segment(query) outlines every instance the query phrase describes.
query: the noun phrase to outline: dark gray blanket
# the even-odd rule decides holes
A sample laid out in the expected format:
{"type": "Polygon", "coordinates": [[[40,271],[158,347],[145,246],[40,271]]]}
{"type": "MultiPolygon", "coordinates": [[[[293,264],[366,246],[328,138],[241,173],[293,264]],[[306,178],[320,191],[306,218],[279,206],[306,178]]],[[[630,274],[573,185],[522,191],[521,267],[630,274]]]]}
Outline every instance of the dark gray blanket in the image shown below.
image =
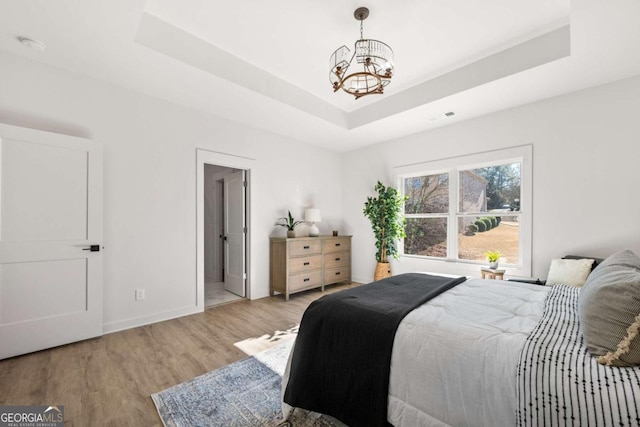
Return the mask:
{"type": "Polygon", "coordinates": [[[312,303],[304,313],[293,353],[289,380],[283,400],[291,406],[331,415],[352,427],[363,426],[387,426],[387,407],[390,365],[394,338],[399,323],[412,310],[432,298],[466,280],[466,277],[448,278],[417,273],[409,273],[392,277],[366,285],[325,296],[312,303]]]}

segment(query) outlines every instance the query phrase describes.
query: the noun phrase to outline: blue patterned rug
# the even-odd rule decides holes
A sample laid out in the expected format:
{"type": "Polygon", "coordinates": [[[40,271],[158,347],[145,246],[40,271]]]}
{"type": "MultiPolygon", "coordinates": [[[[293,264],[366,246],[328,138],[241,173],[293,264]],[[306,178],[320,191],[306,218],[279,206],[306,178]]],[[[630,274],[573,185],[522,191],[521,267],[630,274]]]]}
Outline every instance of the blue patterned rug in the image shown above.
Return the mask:
{"type": "Polygon", "coordinates": [[[328,417],[296,409],[288,421],[283,424],[281,409],[281,387],[282,377],[293,342],[289,341],[275,347],[203,375],[155,394],[151,396],[156,406],[159,415],[165,427],[210,426],[300,426],[308,427],[337,426],[342,424],[328,417]]]}

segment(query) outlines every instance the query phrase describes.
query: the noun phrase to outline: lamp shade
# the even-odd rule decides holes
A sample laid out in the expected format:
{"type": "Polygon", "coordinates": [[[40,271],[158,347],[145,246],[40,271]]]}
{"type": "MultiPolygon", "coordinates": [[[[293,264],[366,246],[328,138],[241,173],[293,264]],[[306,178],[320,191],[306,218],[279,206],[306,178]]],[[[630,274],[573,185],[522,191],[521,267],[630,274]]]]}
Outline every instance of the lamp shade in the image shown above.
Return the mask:
{"type": "Polygon", "coordinates": [[[305,210],[305,220],[309,222],[320,222],[321,220],[321,214],[320,209],[311,208],[305,210]]]}

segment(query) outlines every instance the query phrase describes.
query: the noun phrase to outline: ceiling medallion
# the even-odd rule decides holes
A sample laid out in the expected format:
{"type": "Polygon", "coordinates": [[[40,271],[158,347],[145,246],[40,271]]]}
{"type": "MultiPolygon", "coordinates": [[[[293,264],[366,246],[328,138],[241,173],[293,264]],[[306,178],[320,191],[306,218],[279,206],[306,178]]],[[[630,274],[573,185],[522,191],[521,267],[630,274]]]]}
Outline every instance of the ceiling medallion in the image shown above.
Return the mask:
{"type": "Polygon", "coordinates": [[[355,42],[355,51],[350,58],[350,50],[344,45],[336,50],[331,56],[330,63],[330,81],[335,92],[341,89],[352,95],[357,99],[367,95],[383,93],[383,88],[390,83],[394,70],[392,49],[386,44],[381,41],[363,38],[363,21],[369,16],[369,10],[365,7],[360,7],[354,11],[354,17],[360,21],[360,39],[355,42]],[[355,59],[352,72],[348,74],[350,68],[355,59]]]}

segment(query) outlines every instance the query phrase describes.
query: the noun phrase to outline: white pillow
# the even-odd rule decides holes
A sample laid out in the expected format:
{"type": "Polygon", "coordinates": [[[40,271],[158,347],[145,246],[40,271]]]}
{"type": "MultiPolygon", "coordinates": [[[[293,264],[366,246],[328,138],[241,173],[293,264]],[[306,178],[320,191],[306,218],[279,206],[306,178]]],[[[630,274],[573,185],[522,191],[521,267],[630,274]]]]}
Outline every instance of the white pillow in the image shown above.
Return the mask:
{"type": "Polygon", "coordinates": [[[552,259],[546,284],[546,285],[563,284],[580,287],[584,284],[591,271],[594,260],[592,259],[552,259]]]}

